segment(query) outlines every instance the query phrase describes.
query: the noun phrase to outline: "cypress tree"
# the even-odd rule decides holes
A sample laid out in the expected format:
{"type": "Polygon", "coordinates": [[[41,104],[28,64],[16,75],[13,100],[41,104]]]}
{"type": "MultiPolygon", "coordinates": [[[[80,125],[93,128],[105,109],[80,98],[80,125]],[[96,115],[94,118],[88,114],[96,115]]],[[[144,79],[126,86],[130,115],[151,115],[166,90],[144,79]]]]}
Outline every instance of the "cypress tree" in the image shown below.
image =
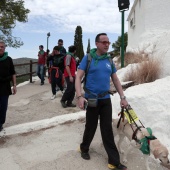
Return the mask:
{"type": "Polygon", "coordinates": [[[84,53],[82,39],[82,30],[81,26],[77,26],[75,32],[74,40],[74,44],[76,47],[76,56],[79,57],[79,58],[81,62],[82,57],[83,59],[84,53]]]}
{"type": "Polygon", "coordinates": [[[87,54],[90,53],[91,48],[90,45],[90,39],[88,39],[88,43],[87,50],[87,54]]]}

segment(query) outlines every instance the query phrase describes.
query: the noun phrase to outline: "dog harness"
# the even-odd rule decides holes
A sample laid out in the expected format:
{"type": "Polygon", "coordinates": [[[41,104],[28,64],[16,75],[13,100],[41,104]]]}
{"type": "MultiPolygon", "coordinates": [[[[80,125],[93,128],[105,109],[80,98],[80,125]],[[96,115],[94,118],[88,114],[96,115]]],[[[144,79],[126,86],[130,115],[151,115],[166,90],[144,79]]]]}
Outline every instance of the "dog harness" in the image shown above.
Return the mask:
{"type": "MultiPolygon", "coordinates": [[[[158,139],[156,137],[152,135],[152,131],[151,128],[146,128],[150,136],[146,136],[143,134],[145,137],[140,140],[137,139],[137,135],[136,135],[139,130],[140,130],[142,134],[142,132],[141,128],[145,128],[141,121],[139,119],[139,123],[140,122],[142,126],[138,126],[137,124],[129,112],[127,108],[126,107],[126,111],[129,116],[130,120],[131,118],[131,122],[133,122],[135,124],[136,128],[135,130],[133,129],[132,124],[130,124],[131,127],[133,131],[132,138],[134,140],[141,145],[140,150],[141,150],[143,154],[150,154],[150,140],[153,140],[158,139]]],[[[122,107],[120,114],[119,112],[120,118],[117,124],[117,128],[119,128],[120,122],[122,118],[123,120],[121,121],[124,121],[124,107],[122,107]]],[[[128,122],[124,125],[124,129],[125,127],[128,122]]]]}
{"type": "Polygon", "coordinates": [[[138,126],[132,135],[132,139],[136,141],[138,143],[140,143],[140,140],[138,140],[136,135],[138,131],[139,130],[141,130],[139,129],[143,127],[144,126],[139,126],[139,128],[138,126]]]}

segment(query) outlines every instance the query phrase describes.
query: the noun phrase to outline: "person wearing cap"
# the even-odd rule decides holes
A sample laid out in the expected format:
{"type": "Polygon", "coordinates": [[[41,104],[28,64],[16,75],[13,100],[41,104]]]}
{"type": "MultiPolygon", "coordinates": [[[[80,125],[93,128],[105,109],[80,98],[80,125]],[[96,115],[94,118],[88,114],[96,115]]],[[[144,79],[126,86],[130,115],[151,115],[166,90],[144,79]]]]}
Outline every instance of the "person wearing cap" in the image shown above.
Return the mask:
{"type": "Polygon", "coordinates": [[[64,75],[67,85],[67,87],[62,97],[61,101],[60,101],[62,106],[64,107],[62,108],[71,107],[76,107],[76,105],[71,102],[73,101],[75,94],[75,80],[76,64],[75,55],[76,51],[76,47],[74,46],[70,46],[69,49],[69,51],[66,56],[64,62],[65,60],[64,64],[65,63],[64,75]]]}
{"type": "Polygon", "coordinates": [[[41,81],[40,85],[44,85],[44,79],[45,81],[44,76],[44,69],[46,61],[46,54],[44,50],[42,49],[44,48],[43,45],[40,45],[39,48],[40,51],[38,53],[38,59],[37,70],[37,74],[41,81]]]}
{"type": "Polygon", "coordinates": [[[62,83],[63,79],[64,63],[64,55],[62,54],[60,54],[60,48],[59,46],[55,46],[52,53],[47,59],[48,63],[50,60],[51,64],[50,73],[50,78],[52,93],[53,94],[51,98],[51,100],[55,99],[56,97],[56,84],[63,93],[63,87],[62,83]]]}

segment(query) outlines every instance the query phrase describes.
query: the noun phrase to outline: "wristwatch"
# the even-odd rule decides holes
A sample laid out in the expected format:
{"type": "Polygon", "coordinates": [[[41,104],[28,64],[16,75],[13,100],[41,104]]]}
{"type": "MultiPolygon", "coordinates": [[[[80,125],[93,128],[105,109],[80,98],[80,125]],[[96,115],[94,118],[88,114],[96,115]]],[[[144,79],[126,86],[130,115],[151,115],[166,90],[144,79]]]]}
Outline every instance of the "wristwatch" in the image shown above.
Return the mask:
{"type": "Polygon", "coordinates": [[[120,99],[126,99],[126,96],[120,96],[120,99]]]}

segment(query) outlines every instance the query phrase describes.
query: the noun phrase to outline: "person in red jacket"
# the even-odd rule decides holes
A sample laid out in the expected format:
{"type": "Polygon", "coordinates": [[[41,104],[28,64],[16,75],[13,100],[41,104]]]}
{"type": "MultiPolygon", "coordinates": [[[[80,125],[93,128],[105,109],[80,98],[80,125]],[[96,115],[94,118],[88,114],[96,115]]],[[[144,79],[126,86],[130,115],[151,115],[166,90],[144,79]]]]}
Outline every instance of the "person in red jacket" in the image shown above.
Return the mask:
{"type": "Polygon", "coordinates": [[[71,107],[76,107],[76,105],[71,102],[73,101],[75,94],[75,80],[76,64],[75,55],[76,51],[76,47],[74,46],[70,46],[69,48],[69,52],[67,54],[65,58],[65,64],[64,75],[67,85],[67,87],[62,97],[61,101],[60,101],[62,106],[64,107],[62,108],[71,107]]]}
{"type": "Polygon", "coordinates": [[[41,84],[39,85],[44,85],[44,79],[45,81],[44,76],[44,69],[46,61],[46,54],[44,50],[42,49],[44,48],[43,45],[40,45],[39,48],[40,51],[38,53],[38,61],[37,70],[37,74],[41,81],[41,84]]]}

